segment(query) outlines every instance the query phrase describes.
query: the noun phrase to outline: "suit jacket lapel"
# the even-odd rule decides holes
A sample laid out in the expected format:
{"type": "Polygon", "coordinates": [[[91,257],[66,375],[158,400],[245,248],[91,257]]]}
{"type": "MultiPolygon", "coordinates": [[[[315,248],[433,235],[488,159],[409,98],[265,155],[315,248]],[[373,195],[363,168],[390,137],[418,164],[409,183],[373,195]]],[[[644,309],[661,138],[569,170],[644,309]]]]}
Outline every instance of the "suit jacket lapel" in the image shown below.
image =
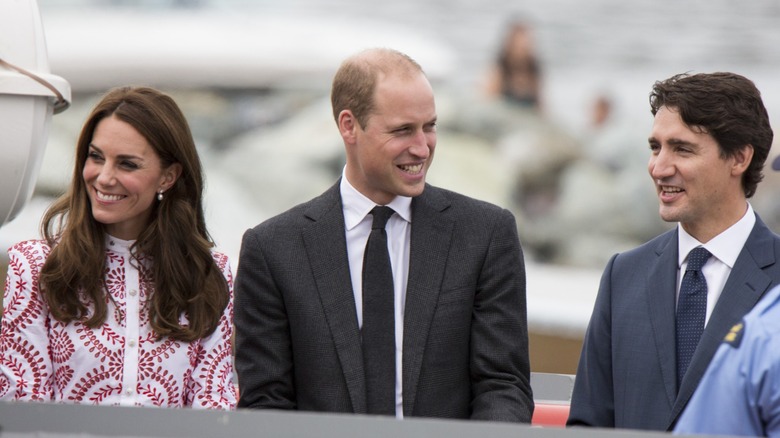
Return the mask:
{"type": "Polygon", "coordinates": [[[672,412],[671,425],[674,423],[692,395],[712,358],[728,330],[748,312],[771,286],[772,280],[762,269],[775,263],[774,243],[772,233],[757,216],[755,225],[732,269],[722,292],[714,308],[689,367],[689,371],[681,383],[680,391],[672,412]]]}
{"type": "Polygon", "coordinates": [[[346,248],[345,226],[338,183],[321,196],[305,214],[314,222],[303,230],[303,239],[315,279],[320,298],[347,385],[353,408],[355,413],[366,413],[365,384],[361,344],[346,248]]]}
{"type": "Polygon", "coordinates": [[[453,232],[454,223],[440,214],[450,205],[448,200],[435,188],[427,185],[423,193],[412,201],[412,224],[409,269],[404,316],[403,357],[403,393],[404,415],[412,415],[415,401],[422,360],[426,345],[429,328],[435,312],[453,232]]]}
{"type": "Polygon", "coordinates": [[[646,284],[651,323],[653,331],[656,350],[658,356],[665,389],[670,406],[672,406],[676,397],[677,388],[676,379],[675,305],[676,291],[676,268],[678,261],[677,230],[667,233],[667,238],[660,242],[656,248],[657,258],[655,264],[651,266],[646,284]]]}

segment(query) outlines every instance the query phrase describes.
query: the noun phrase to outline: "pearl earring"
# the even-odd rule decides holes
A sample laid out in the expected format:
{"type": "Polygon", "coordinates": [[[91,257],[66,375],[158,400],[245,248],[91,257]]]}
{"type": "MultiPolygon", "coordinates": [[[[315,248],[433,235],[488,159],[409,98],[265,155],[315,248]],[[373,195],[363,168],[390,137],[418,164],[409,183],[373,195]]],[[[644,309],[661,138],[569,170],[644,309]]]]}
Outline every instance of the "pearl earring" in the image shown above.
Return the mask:
{"type": "Polygon", "coordinates": [[[162,201],[163,199],[163,191],[161,188],[158,192],[157,197],[158,201],[162,201]]]}

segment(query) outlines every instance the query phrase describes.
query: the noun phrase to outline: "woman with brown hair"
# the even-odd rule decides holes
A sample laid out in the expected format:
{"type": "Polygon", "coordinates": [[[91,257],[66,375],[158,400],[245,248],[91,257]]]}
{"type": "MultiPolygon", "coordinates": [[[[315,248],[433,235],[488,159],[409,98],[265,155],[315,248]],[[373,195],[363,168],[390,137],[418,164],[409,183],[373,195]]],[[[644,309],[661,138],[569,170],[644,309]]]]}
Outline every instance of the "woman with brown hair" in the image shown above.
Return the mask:
{"type": "Polygon", "coordinates": [[[206,229],[202,205],[203,178],[200,161],[187,121],[172,98],[154,89],[125,87],[110,90],[91,112],[78,139],[74,173],[68,192],[52,204],[44,216],[41,229],[44,239],[20,242],[8,250],[10,260],[4,296],[4,312],[0,334],[0,399],[51,400],[72,403],[233,409],[236,401],[232,361],[232,275],[227,257],[213,250],[214,245],[206,229]]]}
{"type": "Polygon", "coordinates": [[[537,110],[541,109],[541,74],[540,61],[537,55],[531,25],[518,19],[509,23],[494,64],[490,71],[485,88],[486,94],[490,97],[501,98],[517,106],[537,110]]]}

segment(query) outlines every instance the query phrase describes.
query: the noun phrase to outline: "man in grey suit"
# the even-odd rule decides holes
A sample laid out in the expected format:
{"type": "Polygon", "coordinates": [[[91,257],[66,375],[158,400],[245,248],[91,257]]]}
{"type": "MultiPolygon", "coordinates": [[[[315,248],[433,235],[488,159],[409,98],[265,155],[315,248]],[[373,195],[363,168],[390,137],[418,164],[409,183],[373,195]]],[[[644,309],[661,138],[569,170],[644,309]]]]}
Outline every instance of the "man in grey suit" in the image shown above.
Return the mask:
{"type": "Polygon", "coordinates": [[[239,407],[290,409],[374,414],[367,401],[368,367],[364,363],[365,321],[362,267],[375,206],[390,206],[394,212],[385,226],[392,271],[395,343],[388,359],[396,364],[390,387],[388,415],[530,422],[533,406],[529,375],[524,263],[513,215],[507,210],[426,184],[424,178],[432,160],[436,143],[436,113],[432,88],[420,66],[408,56],[390,49],[369,49],[346,59],[335,75],[331,96],[334,116],[346,149],[346,164],[341,179],[322,195],[248,230],[244,235],[235,285],[236,364],[240,391],[239,407]]]}
{"type": "Polygon", "coordinates": [[[766,227],[748,202],[763,177],[762,170],[774,137],[760,93],[749,79],[730,73],[677,75],[655,84],[649,98],[654,121],[649,143],[651,153],[648,168],[658,194],[661,218],[678,226],[633,250],[613,256],[605,269],[584,343],[573,392],[568,424],[670,431],[690,398],[724,335],[774,285],[780,283],[780,239],[766,227]],[[683,303],[689,291],[685,278],[689,275],[706,279],[706,287],[695,292],[701,299],[700,336],[693,343],[676,345],[692,328],[678,328],[677,324],[687,324],[685,314],[692,306],[683,303]],[[707,250],[703,267],[686,272],[690,264],[689,253],[699,247],[707,250]]]}

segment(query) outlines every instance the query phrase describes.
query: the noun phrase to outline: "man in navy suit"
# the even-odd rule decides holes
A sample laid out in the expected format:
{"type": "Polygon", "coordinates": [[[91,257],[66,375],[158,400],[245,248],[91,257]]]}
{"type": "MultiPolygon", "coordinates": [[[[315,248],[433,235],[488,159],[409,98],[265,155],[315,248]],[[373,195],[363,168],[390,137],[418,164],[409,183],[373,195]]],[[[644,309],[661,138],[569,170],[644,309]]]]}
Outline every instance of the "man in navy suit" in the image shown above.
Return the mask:
{"type": "Polygon", "coordinates": [[[650,155],[648,169],[657,191],[661,216],[665,221],[677,223],[677,227],[632,250],[613,256],[606,266],[584,342],[573,392],[568,424],[670,431],[693,393],[724,335],[774,285],[780,283],[780,239],[765,226],[748,202],[763,177],[762,170],[772,144],[773,134],[761,96],[752,81],[732,73],[677,75],[655,83],[649,98],[654,121],[649,139],[650,155]],[[702,309],[703,330],[687,367],[679,373],[676,322],[680,292],[691,250],[701,246],[711,254],[699,272],[706,280],[706,317],[702,309]]]}
{"type": "Polygon", "coordinates": [[[239,407],[290,409],[330,412],[373,413],[367,400],[368,368],[364,363],[365,305],[362,277],[363,257],[376,206],[389,206],[394,212],[385,226],[392,274],[395,352],[385,359],[395,362],[394,386],[389,382],[386,414],[401,418],[412,416],[530,422],[533,409],[529,368],[524,265],[514,217],[507,210],[426,184],[425,179],[436,145],[436,112],[432,88],[419,65],[409,57],[391,49],[371,49],[347,58],[335,75],[331,97],[334,116],[346,150],[346,164],[341,179],[325,193],[245,232],[235,284],[236,365],[240,391],[239,407]]]}

